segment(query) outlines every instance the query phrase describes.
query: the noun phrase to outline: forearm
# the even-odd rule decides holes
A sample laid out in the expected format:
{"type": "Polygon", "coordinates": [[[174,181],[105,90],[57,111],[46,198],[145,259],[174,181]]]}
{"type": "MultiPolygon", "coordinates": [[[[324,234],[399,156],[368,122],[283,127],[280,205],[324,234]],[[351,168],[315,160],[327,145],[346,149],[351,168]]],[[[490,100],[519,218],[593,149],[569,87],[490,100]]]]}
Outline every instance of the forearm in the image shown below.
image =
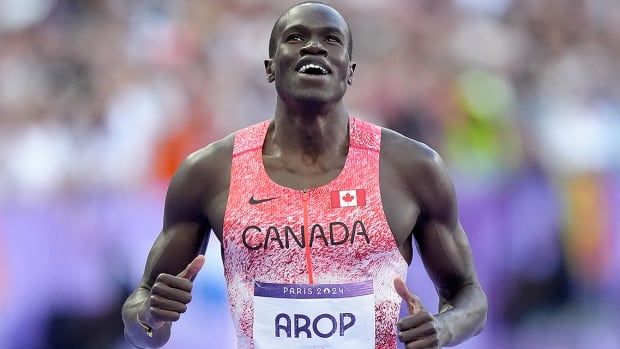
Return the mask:
{"type": "Polygon", "coordinates": [[[440,346],[454,346],[480,333],[486,324],[487,310],[487,298],[480,286],[476,283],[465,286],[458,291],[453,298],[441,305],[439,311],[441,313],[434,315],[441,325],[440,338],[440,346]]]}
{"type": "Polygon", "coordinates": [[[122,312],[122,316],[124,324],[124,330],[125,338],[133,345],[139,348],[157,348],[163,346],[168,340],[170,336],[170,331],[171,325],[169,321],[163,326],[157,329],[153,329],[152,334],[152,338],[148,336],[144,328],[137,322],[138,314],[141,306],[148,298],[150,294],[149,291],[143,288],[138,288],[126,301],[123,306],[122,312]]]}

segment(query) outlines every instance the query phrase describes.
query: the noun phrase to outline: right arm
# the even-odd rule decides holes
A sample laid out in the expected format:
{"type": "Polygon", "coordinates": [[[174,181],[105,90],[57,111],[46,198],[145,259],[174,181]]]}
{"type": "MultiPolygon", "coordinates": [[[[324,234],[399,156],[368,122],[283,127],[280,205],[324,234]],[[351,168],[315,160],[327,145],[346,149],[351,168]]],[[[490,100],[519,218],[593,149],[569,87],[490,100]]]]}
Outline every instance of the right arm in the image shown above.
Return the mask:
{"type": "Polygon", "coordinates": [[[192,282],[201,265],[197,267],[195,262],[189,265],[198,255],[204,253],[208,241],[211,225],[206,218],[205,213],[206,200],[209,195],[201,183],[208,183],[208,177],[202,165],[209,157],[210,146],[189,156],[179,168],[173,177],[166,195],[163,227],[150,250],[144,272],[138,288],[128,297],[123,307],[122,316],[125,327],[125,337],[133,345],[142,348],[160,347],[168,341],[170,334],[171,322],[178,320],[181,313],[185,312],[187,304],[191,299],[192,282]],[[146,331],[138,322],[138,320],[152,329],[152,337],[148,336],[146,331]]]}

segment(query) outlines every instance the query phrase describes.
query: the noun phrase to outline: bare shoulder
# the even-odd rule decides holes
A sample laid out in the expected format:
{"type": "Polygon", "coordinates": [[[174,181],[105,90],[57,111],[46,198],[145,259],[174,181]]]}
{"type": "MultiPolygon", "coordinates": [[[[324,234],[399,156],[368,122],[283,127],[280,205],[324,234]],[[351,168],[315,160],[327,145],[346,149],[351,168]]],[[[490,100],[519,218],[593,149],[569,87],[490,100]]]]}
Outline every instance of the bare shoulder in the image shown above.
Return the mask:
{"type": "Polygon", "coordinates": [[[392,173],[403,181],[425,212],[433,212],[454,206],[455,200],[454,188],[447,169],[440,155],[426,144],[416,141],[390,129],[382,128],[382,135],[381,152],[383,164],[388,167],[392,173]]]}
{"type": "Polygon", "coordinates": [[[222,177],[226,177],[229,173],[232,160],[232,156],[235,134],[233,133],[225,137],[191,153],[179,167],[178,173],[190,177],[202,178],[202,180],[217,181],[222,177]]]}
{"type": "Polygon", "coordinates": [[[387,162],[395,168],[398,172],[408,176],[415,174],[425,175],[424,177],[435,175],[444,170],[443,161],[437,152],[427,145],[421,142],[412,139],[392,130],[386,128],[382,128],[381,156],[386,158],[387,162]]]}
{"type": "Polygon", "coordinates": [[[235,133],[233,133],[198,150],[188,155],[178,168],[174,175],[170,184],[170,190],[175,188],[184,192],[192,192],[195,194],[199,193],[203,195],[214,194],[223,189],[228,187],[234,140],[235,133]]]}

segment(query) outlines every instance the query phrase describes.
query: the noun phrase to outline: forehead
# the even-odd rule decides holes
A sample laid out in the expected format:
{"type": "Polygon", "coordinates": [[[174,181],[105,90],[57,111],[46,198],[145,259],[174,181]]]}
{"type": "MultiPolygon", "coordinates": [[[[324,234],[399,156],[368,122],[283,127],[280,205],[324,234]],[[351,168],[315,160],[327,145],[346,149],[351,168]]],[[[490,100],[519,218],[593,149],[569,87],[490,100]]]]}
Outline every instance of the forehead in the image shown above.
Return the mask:
{"type": "Polygon", "coordinates": [[[328,6],[320,4],[303,4],[292,8],[283,16],[281,18],[278,24],[280,28],[280,33],[284,32],[287,28],[296,27],[316,28],[317,29],[326,27],[340,30],[344,33],[347,33],[349,29],[346,21],[336,10],[328,6]]]}

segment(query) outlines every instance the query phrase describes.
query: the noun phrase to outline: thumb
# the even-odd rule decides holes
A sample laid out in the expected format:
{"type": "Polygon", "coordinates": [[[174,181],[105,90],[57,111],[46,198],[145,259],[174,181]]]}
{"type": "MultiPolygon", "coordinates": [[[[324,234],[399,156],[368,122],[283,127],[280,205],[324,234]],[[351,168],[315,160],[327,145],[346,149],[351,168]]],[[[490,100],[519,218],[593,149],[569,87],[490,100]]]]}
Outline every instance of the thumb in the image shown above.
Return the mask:
{"type": "Polygon", "coordinates": [[[188,280],[193,280],[203,266],[205,261],[205,259],[204,255],[198,255],[193,261],[189,263],[185,269],[176,276],[183,278],[184,278],[188,280]]]}
{"type": "Polygon", "coordinates": [[[395,289],[398,294],[407,304],[409,315],[412,315],[424,309],[423,305],[420,299],[414,294],[409,290],[402,278],[398,277],[394,279],[394,285],[395,289]]]}

